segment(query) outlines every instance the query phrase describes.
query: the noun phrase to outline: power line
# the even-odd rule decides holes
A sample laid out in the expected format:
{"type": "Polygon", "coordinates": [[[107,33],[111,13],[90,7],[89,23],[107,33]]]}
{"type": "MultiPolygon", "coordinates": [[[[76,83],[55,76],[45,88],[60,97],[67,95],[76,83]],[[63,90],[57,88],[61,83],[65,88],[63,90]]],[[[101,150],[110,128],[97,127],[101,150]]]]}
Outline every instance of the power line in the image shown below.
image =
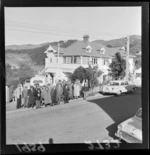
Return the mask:
{"type": "MultiPolygon", "coordinates": [[[[29,26],[40,27],[40,28],[43,27],[43,28],[47,27],[47,29],[56,29],[58,31],[62,30],[63,32],[64,30],[67,31],[65,30],[69,31],[69,30],[74,32],[77,33],[81,33],[79,34],[84,33],[89,33],[89,32],[87,29],[86,31],[84,30],[78,31],[74,29],[67,28],[61,27],[63,26],[59,27],[58,25],[54,27],[50,26],[52,25],[46,25],[48,26],[44,25],[34,24],[24,22],[12,21],[8,20],[5,22],[8,22],[18,24],[29,26]]],[[[94,33],[97,35],[117,35],[113,33],[105,33],[107,32],[103,33],[94,31],[91,32],[94,33]]]]}
{"type": "MultiPolygon", "coordinates": [[[[55,31],[53,30],[58,31],[60,31],[58,32],[63,33],[61,29],[59,28],[60,29],[55,28],[51,28],[49,27],[45,28],[44,25],[43,25],[39,27],[40,26],[28,25],[23,25],[19,26],[18,24],[16,25],[15,26],[15,27],[19,27],[20,28],[21,27],[26,28],[30,28],[34,29],[32,28],[41,30],[45,29],[43,30],[48,30],[55,31]],[[43,27],[43,28],[42,29],[42,27],[43,27]]],[[[14,25],[13,24],[13,26],[14,26],[14,25]]]]}
{"type": "MultiPolygon", "coordinates": [[[[61,26],[61,27],[57,25],[58,26],[53,27],[50,25],[46,25],[48,26],[44,25],[34,24],[22,22],[8,21],[5,22],[10,22],[11,23],[24,25],[28,26],[32,26],[36,27],[34,26],[42,28],[41,27],[45,28],[46,27],[48,28],[46,29],[50,29],[63,30],[67,30],[68,31],[69,30],[81,33],[81,31],[78,31],[74,29],[66,28],[65,28],[61,26]],[[43,26],[44,26],[45,27],[43,27],[43,26]]],[[[82,32],[87,32],[89,31],[82,30],[82,32]]],[[[99,31],[98,33],[100,33],[99,31]]]]}
{"type": "Polygon", "coordinates": [[[28,32],[29,32],[33,33],[31,32],[36,33],[45,34],[50,35],[48,34],[55,35],[64,36],[68,36],[71,37],[69,36],[74,37],[72,35],[60,34],[53,33],[47,32],[43,32],[30,30],[25,29],[27,30],[21,29],[17,29],[13,27],[9,27],[7,28],[15,31],[28,32]]]}
{"type": "MultiPolygon", "coordinates": [[[[23,27],[19,28],[19,29],[13,26],[5,26],[13,30],[23,31],[32,32],[42,33],[46,33],[54,35],[66,36],[73,37],[77,36],[80,37],[76,34],[71,34],[57,33],[53,33],[46,30],[45,32],[45,29],[41,29],[33,28],[35,29],[31,28],[25,28],[23,27]],[[35,31],[36,30],[38,31],[35,31]]],[[[99,39],[96,37],[91,37],[94,39],[99,39]]]]}

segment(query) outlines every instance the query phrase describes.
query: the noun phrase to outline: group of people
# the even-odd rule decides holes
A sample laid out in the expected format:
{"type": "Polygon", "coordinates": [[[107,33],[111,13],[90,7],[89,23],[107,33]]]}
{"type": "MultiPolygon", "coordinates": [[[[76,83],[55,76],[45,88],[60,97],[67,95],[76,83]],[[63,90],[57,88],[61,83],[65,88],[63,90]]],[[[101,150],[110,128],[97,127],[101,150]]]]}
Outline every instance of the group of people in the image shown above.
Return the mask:
{"type": "Polygon", "coordinates": [[[42,86],[41,87],[38,83],[34,86],[30,86],[30,88],[24,87],[22,90],[21,85],[18,86],[15,93],[16,103],[16,108],[18,109],[22,107],[31,108],[36,107],[37,109],[42,107],[43,106],[47,107],[49,105],[51,106],[60,104],[64,102],[65,103],[69,103],[69,100],[76,99],[77,99],[82,96],[83,85],[81,84],[79,80],[77,80],[73,83],[64,81],[62,83],[59,79],[59,82],[55,85],[50,84],[42,86]]]}

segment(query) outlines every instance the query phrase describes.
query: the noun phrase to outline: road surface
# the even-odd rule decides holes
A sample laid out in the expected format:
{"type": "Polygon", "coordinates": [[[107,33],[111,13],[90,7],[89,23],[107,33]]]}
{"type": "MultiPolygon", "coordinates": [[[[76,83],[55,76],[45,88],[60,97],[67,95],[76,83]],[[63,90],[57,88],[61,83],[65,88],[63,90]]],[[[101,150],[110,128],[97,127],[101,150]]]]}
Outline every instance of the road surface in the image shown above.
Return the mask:
{"type": "Polygon", "coordinates": [[[96,141],[103,142],[103,140],[111,140],[115,138],[114,135],[117,129],[117,125],[121,122],[125,120],[134,115],[141,105],[141,91],[137,90],[135,94],[122,95],[118,97],[110,96],[109,97],[105,96],[98,95],[97,97],[89,97],[88,101],[80,99],[79,100],[75,100],[67,104],[63,104],[51,107],[44,108],[38,109],[23,109],[15,110],[15,105],[10,103],[7,104],[6,121],[6,144],[18,144],[29,143],[36,144],[40,142],[44,144],[48,144],[50,139],[55,143],[83,143],[90,140],[92,143],[96,143],[96,141]]]}

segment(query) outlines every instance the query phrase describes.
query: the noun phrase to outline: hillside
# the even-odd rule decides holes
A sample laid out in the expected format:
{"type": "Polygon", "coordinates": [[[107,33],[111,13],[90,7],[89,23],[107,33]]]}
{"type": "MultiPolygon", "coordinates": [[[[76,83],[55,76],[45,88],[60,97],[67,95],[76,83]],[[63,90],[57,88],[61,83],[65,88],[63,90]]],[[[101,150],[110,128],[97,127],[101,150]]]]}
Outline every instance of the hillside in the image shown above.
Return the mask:
{"type": "Polygon", "coordinates": [[[95,40],[92,42],[97,43],[103,44],[107,41],[103,40],[95,40]]]}
{"type": "MultiPolygon", "coordinates": [[[[41,48],[41,47],[46,46],[51,44],[53,46],[57,46],[58,45],[58,41],[54,42],[50,42],[52,43],[48,42],[40,44],[29,44],[15,45],[10,45],[6,46],[6,50],[25,50],[41,48]]],[[[60,47],[65,48],[72,44],[73,43],[77,41],[78,40],[67,40],[66,42],[62,40],[63,41],[59,41],[60,45],[60,47]]]]}
{"type": "MultiPolygon", "coordinates": [[[[130,53],[134,55],[135,55],[137,51],[141,51],[141,36],[136,35],[132,35],[131,37],[130,35],[130,53]]],[[[112,47],[121,47],[126,46],[127,39],[124,37],[125,38],[120,38],[107,41],[96,40],[95,42],[98,42],[96,43],[100,42],[104,45],[111,48],[112,47]]]]}
{"type": "Polygon", "coordinates": [[[51,44],[48,42],[46,43],[38,44],[36,45],[30,44],[16,45],[10,45],[6,46],[6,50],[25,50],[30,49],[39,48],[46,45],[51,44]]]}
{"type": "MultiPolygon", "coordinates": [[[[15,45],[7,46],[6,49],[6,63],[10,64],[11,66],[11,63],[17,64],[21,61],[29,64],[40,65],[44,66],[43,65],[45,64],[45,60],[46,54],[45,56],[44,52],[48,47],[49,45],[56,46],[58,45],[58,41],[50,43],[48,42],[37,45],[33,45],[29,44],[25,45],[15,45]]],[[[112,47],[121,47],[126,46],[126,38],[118,38],[120,39],[115,39],[107,41],[103,40],[96,40],[92,42],[94,42],[99,43],[111,48],[112,47]]],[[[141,37],[136,35],[132,35],[130,38],[130,53],[134,55],[136,54],[136,52],[141,50],[141,37]]],[[[61,40],[60,42],[59,40],[60,46],[60,47],[65,48],[77,41],[78,40],[71,40],[65,41],[61,40]]]]}

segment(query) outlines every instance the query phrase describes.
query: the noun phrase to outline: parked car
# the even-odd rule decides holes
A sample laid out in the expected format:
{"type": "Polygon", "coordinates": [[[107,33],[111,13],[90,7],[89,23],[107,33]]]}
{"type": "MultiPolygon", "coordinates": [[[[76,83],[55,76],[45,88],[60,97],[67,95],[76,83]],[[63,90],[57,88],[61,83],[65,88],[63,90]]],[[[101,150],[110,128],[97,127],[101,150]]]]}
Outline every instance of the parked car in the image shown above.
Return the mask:
{"type": "Polygon", "coordinates": [[[136,86],[132,84],[130,84],[126,81],[118,80],[114,80],[116,81],[110,81],[109,84],[105,85],[101,87],[101,93],[105,94],[109,94],[120,95],[124,93],[132,92],[133,94],[134,90],[135,92],[136,86]]]}
{"type": "Polygon", "coordinates": [[[116,136],[125,141],[129,143],[142,143],[142,108],[140,108],[136,114],[131,118],[123,122],[118,125],[118,130],[115,134],[116,136]]]}

